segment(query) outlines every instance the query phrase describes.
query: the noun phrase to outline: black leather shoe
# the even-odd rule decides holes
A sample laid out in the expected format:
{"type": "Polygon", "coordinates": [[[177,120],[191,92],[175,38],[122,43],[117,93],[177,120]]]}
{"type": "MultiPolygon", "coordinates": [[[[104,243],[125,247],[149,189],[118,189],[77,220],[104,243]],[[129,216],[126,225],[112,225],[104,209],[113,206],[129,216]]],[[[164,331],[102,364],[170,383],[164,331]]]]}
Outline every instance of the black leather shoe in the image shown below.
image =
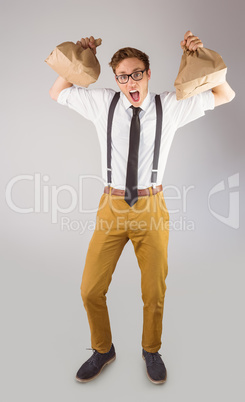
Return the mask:
{"type": "Polygon", "coordinates": [[[81,366],[76,375],[76,380],[80,382],[87,382],[92,380],[98,376],[106,365],[109,364],[115,360],[116,356],[116,355],[113,343],[108,353],[99,353],[98,351],[94,350],[93,355],[81,366]]]}
{"type": "Polygon", "coordinates": [[[146,363],[147,373],[149,380],[155,384],[161,384],[165,382],[167,378],[167,372],[164,364],[161,358],[161,356],[158,352],[154,353],[152,353],[148,352],[143,349],[142,350],[142,356],[146,363]]]}

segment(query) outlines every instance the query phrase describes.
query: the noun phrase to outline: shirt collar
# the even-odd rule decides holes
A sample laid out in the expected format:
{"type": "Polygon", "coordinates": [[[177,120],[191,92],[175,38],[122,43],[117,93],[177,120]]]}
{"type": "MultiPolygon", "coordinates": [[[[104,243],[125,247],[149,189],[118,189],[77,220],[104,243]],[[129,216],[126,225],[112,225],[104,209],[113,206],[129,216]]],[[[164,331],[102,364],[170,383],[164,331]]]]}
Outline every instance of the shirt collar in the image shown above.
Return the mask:
{"type": "MultiPolygon", "coordinates": [[[[147,94],[147,95],[142,104],[140,107],[143,111],[146,111],[150,103],[150,95],[149,90],[147,94]]],[[[125,95],[121,92],[121,96],[123,103],[124,106],[127,111],[132,105],[125,95]]]]}

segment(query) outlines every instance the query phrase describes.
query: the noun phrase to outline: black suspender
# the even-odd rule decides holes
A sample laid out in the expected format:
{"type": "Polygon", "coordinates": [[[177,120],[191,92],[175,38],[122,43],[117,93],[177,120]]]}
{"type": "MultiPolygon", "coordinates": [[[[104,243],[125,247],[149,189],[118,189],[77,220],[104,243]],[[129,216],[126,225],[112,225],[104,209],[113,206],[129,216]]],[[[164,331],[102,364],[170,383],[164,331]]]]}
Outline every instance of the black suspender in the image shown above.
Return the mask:
{"type": "Polygon", "coordinates": [[[111,136],[112,122],[115,108],[120,96],[120,92],[116,92],[114,96],[110,105],[108,116],[107,133],[107,182],[109,187],[112,182],[111,179],[111,136]]]}
{"type": "Polygon", "coordinates": [[[156,95],[155,97],[156,111],[156,116],[157,114],[156,121],[156,127],[155,142],[154,151],[153,164],[151,178],[151,182],[154,186],[155,182],[156,184],[157,178],[158,165],[160,146],[161,141],[162,123],[162,106],[160,98],[160,95],[156,95]]]}
{"type": "MultiPolygon", "coordinates": [[[[156,125],[155,142],[154,151],[153,164],[151,178],[151,182],[153,186],[156,184],[157,178],[158,165],[160,146],[161,141],[162,123],[163,116],[161,100],[160,99],[160,95],[155,95],[156,113],[156,125]]],[[[120,92],[116,92],[113,98],[109,108],[107,128],[107,182],[109,187],[112,182],[111,177],[112,179],[111,160],[111,134],[113,117],[115,108],[120,96],[120,92]]]]}

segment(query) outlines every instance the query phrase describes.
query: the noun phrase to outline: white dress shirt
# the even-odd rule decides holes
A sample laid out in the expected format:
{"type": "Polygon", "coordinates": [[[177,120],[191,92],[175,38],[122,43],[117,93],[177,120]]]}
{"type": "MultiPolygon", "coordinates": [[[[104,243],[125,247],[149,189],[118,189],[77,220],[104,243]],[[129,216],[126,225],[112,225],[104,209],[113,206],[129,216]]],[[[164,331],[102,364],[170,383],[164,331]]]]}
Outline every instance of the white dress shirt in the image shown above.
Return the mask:
{"type": "MultiPolygon", "coordinates": [[[[159,157],[157,180],[157,185],[162,184],[164,173],[169,152],[176,130],[188,123],[200,117],[205,115],[204,111],[214,109],[214,96],[211,90],[186,99],[177,101],[175,92],[164,92],[160,94],[163,111],[163,118],[161,142],[159,157]]],[[[109,107],[115,91],[111,89],[90,89],[74,86],[61,90],[57,100],[61,105],[66,105],[80,114],[87,119],[93,122],[96,128],[101,150],[102,176],[105,186],[107,185],[107,123],[109,107]]],[[[111,187],[125,190],[128,151],[129,149],[129,137],[132,114],[131,104],[122,91],[114,113],[112,128],[112,147],[111,154],[112,182],[111,187]]],[[[156,119],[155,94],[149,92],[141,106],[140,119],[140,128],[141,126],[138,165],[138,188],[143,189],[151,186],[151,172],[152,168],[156,125],[156,119]]]]}

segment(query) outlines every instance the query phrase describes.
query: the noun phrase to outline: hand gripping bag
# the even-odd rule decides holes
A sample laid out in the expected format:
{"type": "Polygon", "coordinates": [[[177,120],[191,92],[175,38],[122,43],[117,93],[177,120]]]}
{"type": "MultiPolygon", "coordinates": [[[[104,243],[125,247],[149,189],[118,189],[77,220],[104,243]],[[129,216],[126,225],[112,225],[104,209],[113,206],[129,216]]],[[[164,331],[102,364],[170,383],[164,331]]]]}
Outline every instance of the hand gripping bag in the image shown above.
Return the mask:
{"type": "Polygon", "coordinates": [[[226,72],[227,74],[227,68],[221,56],[215,51],[205,48],[197,48],[197,50],[193,51],[188,50],[185,45],[178,74],[174,84],[176,91],[176,98],[179,100],[187,98],[208,90],[225,82],[226,72]]]}
{"type": "MultiPolygon", "coordinates": [[[[72,42],[63,42],[54,49],[45,61],[52,69],[62,77],[73,84],[80,86],[87,87],[91,84],[97,81],[100,74],[100,65],[98,60],[90,48],[85,49],[78,45],[72,42]]],[[[102,41],[101,39],[97,39],[95,42],[96,47],[100,45],[102,41]]]]}

